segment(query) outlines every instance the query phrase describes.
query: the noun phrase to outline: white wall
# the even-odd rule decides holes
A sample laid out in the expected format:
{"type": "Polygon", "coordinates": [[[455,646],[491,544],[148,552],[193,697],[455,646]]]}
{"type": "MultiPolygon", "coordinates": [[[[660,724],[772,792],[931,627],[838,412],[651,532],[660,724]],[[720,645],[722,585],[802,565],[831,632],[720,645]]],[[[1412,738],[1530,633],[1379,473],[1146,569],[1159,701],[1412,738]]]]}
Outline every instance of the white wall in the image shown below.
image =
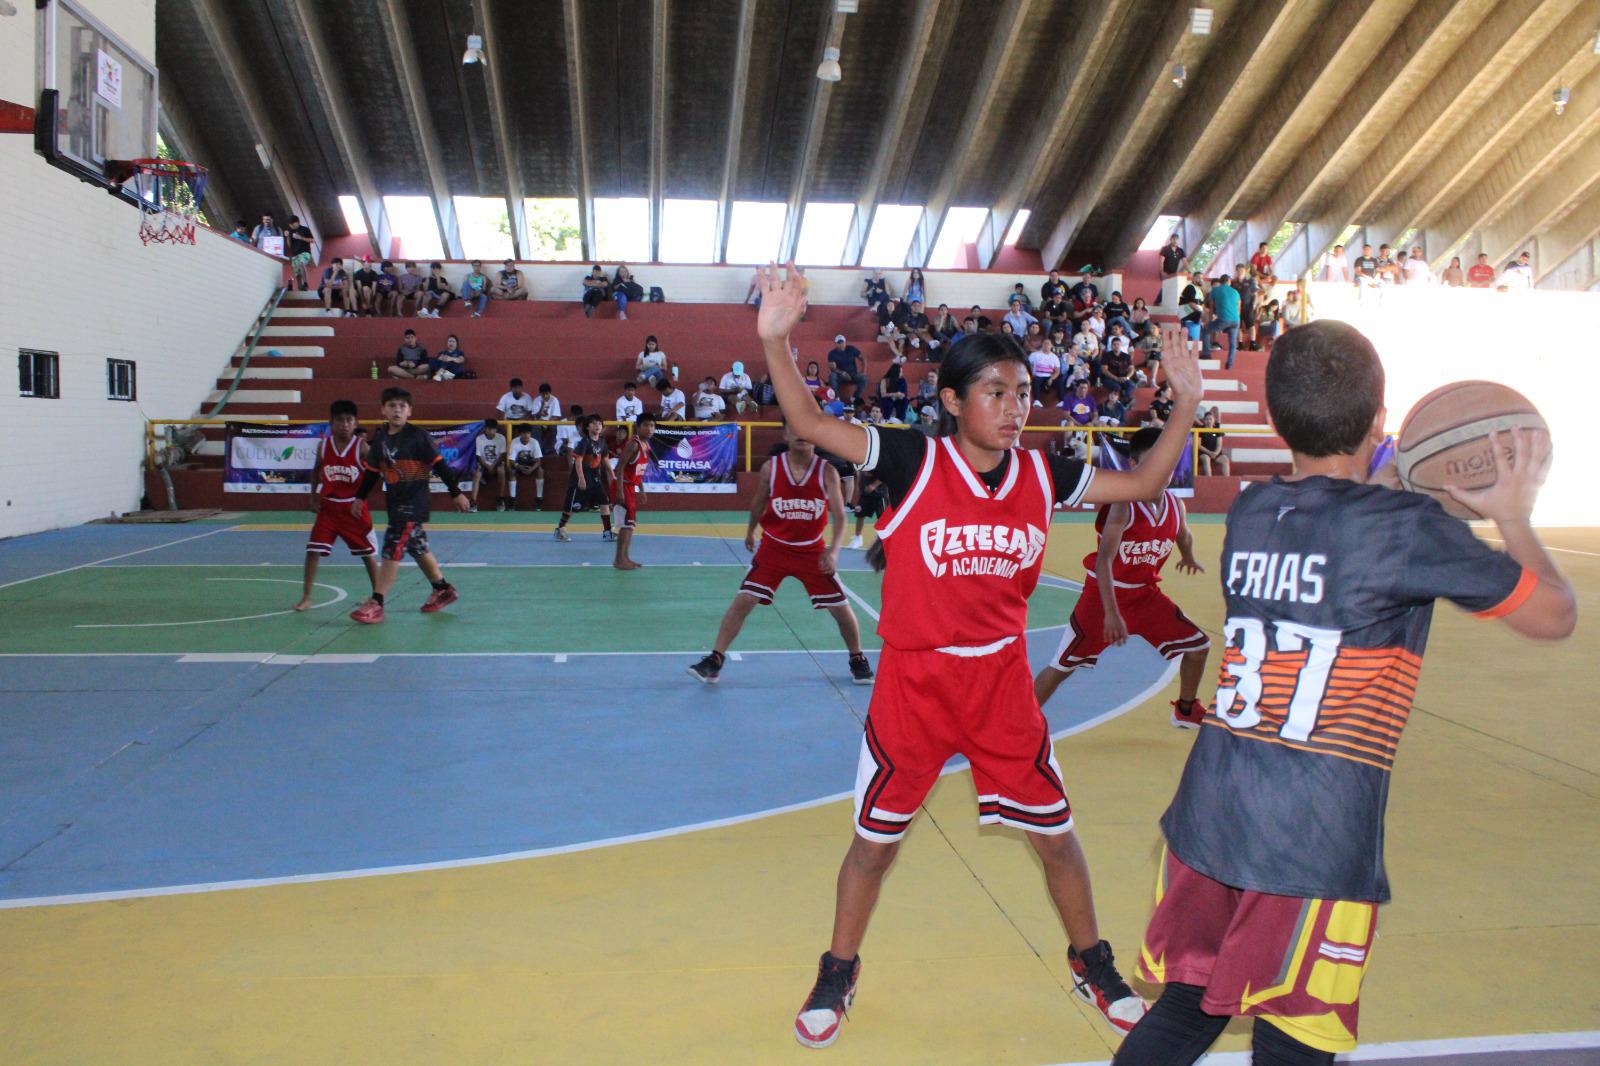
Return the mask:
{"type": "MultiPolygon", "coordinates": [[[[58,527],[137,508],[141,493],[145,418],[193,417],[280,278],[282,264],[213,232],[201,232],[196,247],[142,246],[136,209],[42,161],[26,135],[3,135],[0,146],[0,258],[10,269],[0,292],[0,437],[9,460],[0,466],[0,538],[58,527]],[[61,399],[21,398],[15,364],[19,347],[60,352],[61,399]],[[105,362],[112,357],[137,361],[139,401],[131,403],[106,399],[105,362]]],[[[36,103],[33,5],[18,3],[18,15],[0,18],[0,99],[36,103]]],[[[88,6],[111,30],[148,55],[154,51],[154,0],[98,0],[88,6]]]]}

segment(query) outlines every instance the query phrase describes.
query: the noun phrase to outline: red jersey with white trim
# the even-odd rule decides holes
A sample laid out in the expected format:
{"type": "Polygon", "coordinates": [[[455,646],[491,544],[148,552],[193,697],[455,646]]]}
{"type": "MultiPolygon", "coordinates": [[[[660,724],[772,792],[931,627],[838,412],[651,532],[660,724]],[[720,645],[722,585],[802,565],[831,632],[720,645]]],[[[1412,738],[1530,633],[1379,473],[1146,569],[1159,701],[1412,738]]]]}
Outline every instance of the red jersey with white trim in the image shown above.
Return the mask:
{"type": "Polygon", "coordinates": [[[796,478],[792,472],[787,453],[772,457],[768,464],[769,500],[760,520],[763,537],[792,548],[822,547],[823,533],[827,527],[829,506],[824,480],[827,464],[815,455],[802,475],[796,478]]]}
{"type": "Polygon", "coordinates": [[[634,489],[641,487],[644,483],[651,457],[649,445],[643,441],[638,441],[638,447],[636,455],[633,461],[624,465],[620,465],[618,470],[619,480],[634,489]]]}
{"type": "Polygon", "coordinates": [[[321,472],[318,492],[322,499],[332,502],[352,502],[356,496],[356,488],[362,478],[363,470],[360,451],[361,437],[354,434],[342,451],[336,446],[331,435],[323,437],[320,449],[321,472]]]}
{"type": "Polygon", "coordinates": [[[982,646],[1022,636],[1026,628],[1027,602],[1039,579],[1056,494],[1042,453],[1013,448],[1000,486],[991,492],[949,437],[928,438],[922,465],[909,493],[876,524],[886,561],[882,592],[883,611],[876,631],[885,642],[903,651],[982,646]]]}
{"type": "MultiPolygon", "coordinates": [[[[1142,502],[1130,504],[1131,521],[1122,534],[1117,554],[1112,562],[1112,577],[1115,587],[1132,588],[1158,585],[1160,572],[1176,546],[1176,540],[1182,528],[1183,514],[1181,502],[1170,490],[1165,490],[1160,500],[1153,504],[1142,502]]],[[[1091,580],[1097,580],[1096,566],[1099,544],[1096,551],[1085,556],[1084,565],[1091,580]]],[[[1103,540],[1109,508],[1101,508],[1095,522],[1098,538],[1103,540]]]]}

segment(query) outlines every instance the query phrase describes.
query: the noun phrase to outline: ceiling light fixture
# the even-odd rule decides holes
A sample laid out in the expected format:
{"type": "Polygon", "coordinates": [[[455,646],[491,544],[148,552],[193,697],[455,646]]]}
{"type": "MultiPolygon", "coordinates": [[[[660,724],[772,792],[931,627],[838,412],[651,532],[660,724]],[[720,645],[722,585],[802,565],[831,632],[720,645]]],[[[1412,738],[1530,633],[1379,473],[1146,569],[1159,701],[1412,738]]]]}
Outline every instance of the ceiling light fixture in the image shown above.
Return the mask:
{"type": "Polygon", "coordinates": [[[462,58],[462,65],[470,65],[485,62],[486,58],[483,49],[483,39],[481,35],[472,34],[467,37],[467,45],[462,58]]]}
{"type": "Polygon", "coordinates": [[[842,70],[839,62],[840,50],[834,47],[827,47],[824,51],[823,59],[817,68],[816,77],[821,80],[831,82],[839,82],[842,77],[842,70]]]}
{"type": "Polygon", "coordinates": [[[859,0],[836,0],[835,11],[838,14],[854,14],[858,13],[859,7],[859,0]]]}
{"type": "Polygon", "coordinates": [[[1196,7],[1191,10],[1191,20],[1190,27],[1192,33],[1198,36],[1208,35],[1211,33],[1214,16],[1214,10],[1203,7],[1196,7]]]}
{"type": "Polygon", "coordinates": [[[1554,105],[1554,109],[1557,116],[1562,115],[1570,101],[1571,97],[1571,90],[1564,86],[1555,90],[1552,94],[1552,101],[1554,105]]]}
{"type": "Polygon", "coordinates": [[[1187,72],[1183,63],[1178,63],[1173,66],[1171,79],[1176,88],[1181,90],[1184,86],[1186,80],[1187,72]]]}
{"type": "Polygon", "coordinates": [[[261,143],[255,143],[254,148],[263,169],[271,169],[272,164],[268,149],[261,143]]]}

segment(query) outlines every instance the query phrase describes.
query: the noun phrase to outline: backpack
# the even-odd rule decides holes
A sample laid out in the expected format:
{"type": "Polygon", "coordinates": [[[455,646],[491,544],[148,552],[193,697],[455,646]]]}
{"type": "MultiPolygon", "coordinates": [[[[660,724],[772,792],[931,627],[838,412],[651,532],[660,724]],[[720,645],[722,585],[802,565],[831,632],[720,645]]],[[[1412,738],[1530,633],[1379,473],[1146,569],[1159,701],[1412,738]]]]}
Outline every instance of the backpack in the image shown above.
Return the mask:
{"type": "Polygon", "coordinates": [[[658,286],[653,286],[649,288],[648,302],[655,303],[660,303],[665,302],[664,292],[662,288],[658,286]]]}

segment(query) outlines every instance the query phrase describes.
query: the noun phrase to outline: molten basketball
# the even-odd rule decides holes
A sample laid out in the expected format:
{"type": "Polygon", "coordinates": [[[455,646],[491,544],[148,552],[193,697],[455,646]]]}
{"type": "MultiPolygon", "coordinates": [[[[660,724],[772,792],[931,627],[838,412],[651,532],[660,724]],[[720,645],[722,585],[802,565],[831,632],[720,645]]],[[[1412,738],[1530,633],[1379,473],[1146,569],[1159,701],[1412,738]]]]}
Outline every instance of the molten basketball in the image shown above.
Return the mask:
{"type": "Polygon", "coordinates": [[[1464,381],[1443,386],[1420,399],[1404,419],[1396,447],[1396,468],[1402,487],[1434,496],[1450,514],[1469,520],[1482,517],[1450,497],[1443,489],[1449,483],[1466,490],[1490,487],[1496,481],[1496,470],[1489,435],[1517,428],[1548,433],[1548,425],[1530,401],[1509,387],[1487,381],[1464,381]]]}

